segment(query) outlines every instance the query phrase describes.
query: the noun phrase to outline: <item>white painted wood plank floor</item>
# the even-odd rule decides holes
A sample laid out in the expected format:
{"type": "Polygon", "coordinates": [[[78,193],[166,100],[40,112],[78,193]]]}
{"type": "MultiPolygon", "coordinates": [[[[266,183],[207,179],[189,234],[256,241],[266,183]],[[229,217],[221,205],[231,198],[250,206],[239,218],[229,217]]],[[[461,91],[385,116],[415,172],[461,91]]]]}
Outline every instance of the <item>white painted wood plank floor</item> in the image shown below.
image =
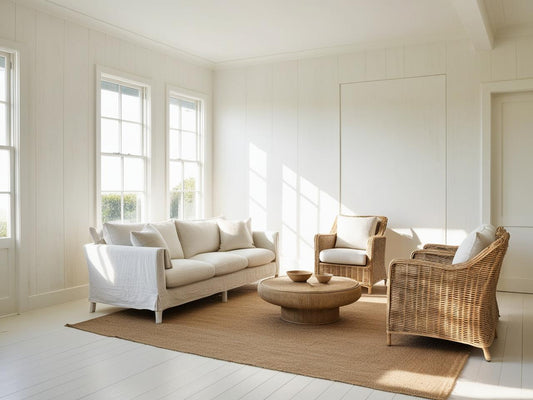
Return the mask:
{"type": "MultiPolygon", "coordinates": [[[[370,389],[347,384],[237,364],[158,348],[113,338],[109,338],[65,327],[64,324],[77,322],[118,310],[113,307],[98,304],[96,314],[88,314],[88,301],[80,300],[0,319],[0,399],[207,399],[230,400],[237,399],[306,399],[343,400],[358,399],[413,399],[413,397],[370,389]]],[[[474,349],[450,398],[454,400],[463,399],[533,399],[533,295],[499,292],[498,296],[502,315],[498,330],[499,337],[492,346],[493,362],[485,362],[480,350],[474,349]]]]}

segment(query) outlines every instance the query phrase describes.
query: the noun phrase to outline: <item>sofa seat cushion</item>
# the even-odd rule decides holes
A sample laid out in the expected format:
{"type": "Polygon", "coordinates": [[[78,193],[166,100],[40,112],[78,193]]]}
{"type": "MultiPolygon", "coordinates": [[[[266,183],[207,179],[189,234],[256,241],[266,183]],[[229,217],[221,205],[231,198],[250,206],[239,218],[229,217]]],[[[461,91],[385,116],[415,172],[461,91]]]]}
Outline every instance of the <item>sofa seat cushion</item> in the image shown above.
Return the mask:
{"type": "Polygon", "coordinates": [[[341,264],[358,265],[363,266],[367,264],[367,254],[365,250],[361,250],[348,248],[334,248],[330,249],[326,249],[321,251],[319,255],[319,260],[326,263],[341,264]]]}
{"type": "Polygon", "coordinates": [[[182,286],[196,282],[209,279],[215,276],[215,267],[211,264],[199,261],[187,259],[171,259],[172,268],[165,271],[166,283],[166,287],[170,288],[182,286]]]}
{"type": "Polygon", "coordinates": [[[224,252],[210,252],[206,253],[198,254],[190,259],[203,262],[214,265],[215,271],[215,276],[225,275],[234,272],[245,269],[248,265],[248,261],[245,257],[235,254],[228,253],[224,252]]]}
{"type": "Polygon", "coordinates": [[[275,258],[275,254],[270,250],[262,248],[246,248],[242,249],[233,250],[226,253],[231,254],[235,254],[244,257],[248,260],[248,267],[255,267],[263,265],[273,261],[275,258]]]}

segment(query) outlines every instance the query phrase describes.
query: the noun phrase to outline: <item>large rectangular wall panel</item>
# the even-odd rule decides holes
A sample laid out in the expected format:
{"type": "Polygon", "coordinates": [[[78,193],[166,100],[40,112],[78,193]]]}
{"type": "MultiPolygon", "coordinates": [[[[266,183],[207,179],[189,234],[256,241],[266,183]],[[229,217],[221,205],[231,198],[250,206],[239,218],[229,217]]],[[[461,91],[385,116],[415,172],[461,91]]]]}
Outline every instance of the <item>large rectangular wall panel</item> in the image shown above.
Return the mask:
{"type": "Polygon", "coordinates": [[[342,210],[347,213],[381,215],[389,217],[389,227],[387,249],[387,258],[408,256],[410,251],[425,242],[445,242],[446,214],[446,81],[444,76],[434,76],[348,84],[341,85],[341,196],[342,210]]]}

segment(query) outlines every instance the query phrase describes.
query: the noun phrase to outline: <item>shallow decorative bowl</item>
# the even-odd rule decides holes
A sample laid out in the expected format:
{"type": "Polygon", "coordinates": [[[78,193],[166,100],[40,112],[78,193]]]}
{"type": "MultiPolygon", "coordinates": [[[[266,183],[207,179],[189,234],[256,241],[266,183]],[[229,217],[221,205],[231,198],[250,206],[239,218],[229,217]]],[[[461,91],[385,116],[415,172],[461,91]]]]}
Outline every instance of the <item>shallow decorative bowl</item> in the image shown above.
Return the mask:
{"type": "Polygon", "coordinates": [[[333,275],[334,274],[327,273],[324,273],[320,274],[316,274],[315,276],[317,280],[321,283],[328,283],[331,279],[333,275]]]}
{"type": "Polygon", "coordinates": [[[311,277],[312,273],[312,272],[304,270],[291,270],[286,272],[289,278],[295,282],[305,282],[311,277]]]}

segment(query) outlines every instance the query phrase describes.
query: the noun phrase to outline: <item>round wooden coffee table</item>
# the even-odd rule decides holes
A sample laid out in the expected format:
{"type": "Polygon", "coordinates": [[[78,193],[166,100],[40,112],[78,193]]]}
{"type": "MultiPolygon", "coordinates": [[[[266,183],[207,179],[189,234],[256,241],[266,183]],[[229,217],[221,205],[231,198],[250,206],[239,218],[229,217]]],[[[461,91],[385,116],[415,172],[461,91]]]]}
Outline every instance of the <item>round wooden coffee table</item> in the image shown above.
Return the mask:
{"type": "Polygon", "coordinates": [[[258,295],[267,302],[281,306],[281,318],[288,322],[303,324],[325,324],[334,322],[339,319],[339,307],[350,304],[358,300],[361,295],[361,288],[359,282],[348,278],[334,276],[327,284],[320,284],[313,275],[307,282],[294,282],[288,277],[269,278],[260,282],[258,286],[258,295]]]}

